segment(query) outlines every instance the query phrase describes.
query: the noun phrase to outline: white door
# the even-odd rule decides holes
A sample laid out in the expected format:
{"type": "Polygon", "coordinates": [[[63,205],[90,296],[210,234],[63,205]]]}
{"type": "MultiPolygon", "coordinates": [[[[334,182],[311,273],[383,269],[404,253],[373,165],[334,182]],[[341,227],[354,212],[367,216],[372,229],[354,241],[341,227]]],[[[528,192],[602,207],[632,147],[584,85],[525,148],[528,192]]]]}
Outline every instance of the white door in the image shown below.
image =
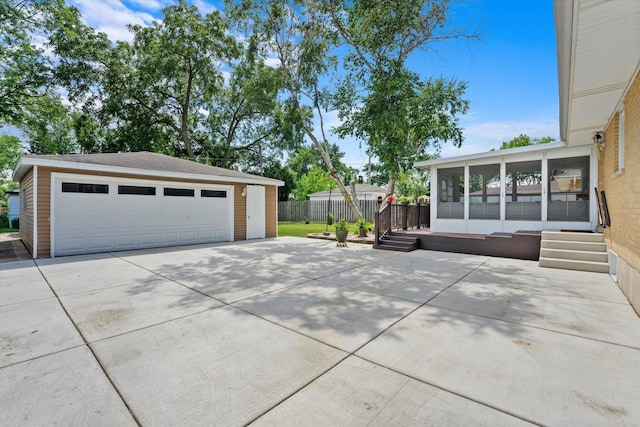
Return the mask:
{"type": "Polygon", "coordinates": [[[52,225],[51,230],[52,254],[56,256],[203,243],[233,240],[233,187],[171,182],[148,181],[66,174],[54,174],[52,181],[52,225]]]}
{"type": "Polygon", "coordinates": [[[249,239],[265,238],[265,189],[263,186],[249,185],[247,188],[246,200],[247,206],[246,232],[247,234],[246,238],[249,239]]]}

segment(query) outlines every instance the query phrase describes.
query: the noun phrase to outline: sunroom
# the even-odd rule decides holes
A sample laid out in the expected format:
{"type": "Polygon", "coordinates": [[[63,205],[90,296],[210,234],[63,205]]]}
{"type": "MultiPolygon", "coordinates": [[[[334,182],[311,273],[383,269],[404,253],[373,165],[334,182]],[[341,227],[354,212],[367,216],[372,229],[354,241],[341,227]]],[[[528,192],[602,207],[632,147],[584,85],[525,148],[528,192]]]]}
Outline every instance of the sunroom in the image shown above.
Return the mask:
{"type": "Polygon", "coordinates": [[[597,177],[597,150],[593,144],[570,147],[560,142],[551,143],[415,163],[416,168],[431,171],[431,232],[487,234],[498,233],[512,233],[523,230],[531,231],[558,230],[594,231],[599,223],[598,201],[596,197],[597,177]]]}

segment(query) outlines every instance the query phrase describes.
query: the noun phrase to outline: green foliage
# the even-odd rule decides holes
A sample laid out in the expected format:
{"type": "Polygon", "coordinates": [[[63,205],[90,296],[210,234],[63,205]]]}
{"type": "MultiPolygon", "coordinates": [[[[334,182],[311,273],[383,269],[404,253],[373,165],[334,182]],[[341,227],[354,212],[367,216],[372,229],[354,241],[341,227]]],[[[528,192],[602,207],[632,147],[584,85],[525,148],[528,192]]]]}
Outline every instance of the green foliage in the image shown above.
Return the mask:
{"type": "Polygon", "coordinates": [[[329,177],[329,173],[317,166],[313,166],[310,170],[296,181],[296,186],[293,190],[293,193],[296,200],[308,200],[308,195],[313,193],[327,190],[330,188],[336,188],[333,182],[329,177]]]}
{"type": "Polygon", "coordinates": [[[332,213],[329,213],[328,212],[326,221],[327,225],[332,225],[334,221],[334,217],[332,213]]]}
{"type": "Polygon", "coordinates": [[[335,223],[335,230],[348,230],[349,224],[344,218],[341,218],[340,220],[335,223]]]}
{"type": "Polygon", "coordinates": [[[344,59],[348,75],[341,81],[332,99],[343,123],[337,130],[341,136],[353,135],[369,146],[382,165],[382,171],[389,176],[389,191],[393,191],[394,182],[399,173],[409,170],[415,160],[424,160],[430,146],[438,150],[441,143],[450,142],[459,147],[463,139],[457,115],[467,113],[468,101],[463,98],[467,83],[442,78],[422,80],[405,65],[413,51],[433,49],[432,44],[445,39],[478,38],[476,33],[467,34],[447,22],[453,5],[447,0],[413,0],[404,2],[400,8],[393,2],[320,2],[319,8],[328,16],[328,20],[350,50],[344,59]]]}
{"type": "Polygon", "coordinates": [[[0,116],[0,125],[18,125],[22,124],[24,113],[32,108],[33,101],[48,95],[54,82],[51,78],[52,72],[52,63],[43,53],[42,47],[38,47],[33,41],[34,35],[43,31],[44,26],[43,17],[52,1],[1,0],[0,5],[0,38],[1,42],[0,53],[0,116]]]}
{"type": "MultiPolygon", "coordinates": [[[[519,136],[515,137],[508,141],[504,141],[499,148],[500,150],[521,147],[532,145],[543,144],[553,142],[555,139],[549,136],[540,138],[533,138],[529,136],[524,134],[520,134],[519,136]]],[[[496,151],[492,149],[491,151],[496,151]]]]}
{"type": "Polygon", "coordinates": [[[308,225],[303,222],[278,222],[278,236],[284,236],[307,237],[307,234],[312,233],[319,233],[324,232],[326,228],[326,224],[322,223],[314,222],[310,222],[308,225]]]}
{"type": "Polygon", "coordinates": [[[395,185],[395,195],[408,197],[414,201],[420,196],[430,193],[427,183],[427,174],[425,171],[411,170],[413,171],[399,173],[395,185]]]}
{"type": "Polygon", "coordinates": [[[19,218],[13,218],[11,221],[11,228],[15,229],[19,229],[19,218]]]}
{"type": "MultiPolygon", "coordinates": [[[[284,186],[278,187],[278,201],[287,201],[295,186],[296,185],[294,177],[290,169],[286,166],[282,166],[280,162],[276,158],[271,161],[269,161],[262,172],[263,176],[280,180],[284,182],[284,186]]],[[[256,172],[249,170],[251,174],[256,172]]]]}
{"type": "Polygon", "coordinates": [[[7,213],[3,213],[1,214],[0,215],[0,228],[9,228],[9,224],[8,217],[7,213]]]}
{"type": "Polygon", "coordinates": [[[356,222],[356,227],[359,229],[363,228],[368,229],[372,228],[372,224],[366,220],[367,219],[360,217],[356,222]]]}
{"type": "MultiPolygon", "coordinates": [[[[313,146],[303,145],[295,149],[287,161],[287,165],[296,176],[300,177],[306,174],[315,166],[327,171],[327,167],[320,153],[313,146]]],[[[337,144],[330,144],[327,151],[337,172],[344,182],[350,182],[356,174],[356,170],[347,166],[341,161],[346,153],[342,152],[337,144]]]]}
{"type": "Polygon", "coordinates": [[[3,180],[8,179],[14,167],[16,166],[18,159],[24,152],[19,138],[15,136],[4,134],[0,134],[0,179],[3,180]]]}

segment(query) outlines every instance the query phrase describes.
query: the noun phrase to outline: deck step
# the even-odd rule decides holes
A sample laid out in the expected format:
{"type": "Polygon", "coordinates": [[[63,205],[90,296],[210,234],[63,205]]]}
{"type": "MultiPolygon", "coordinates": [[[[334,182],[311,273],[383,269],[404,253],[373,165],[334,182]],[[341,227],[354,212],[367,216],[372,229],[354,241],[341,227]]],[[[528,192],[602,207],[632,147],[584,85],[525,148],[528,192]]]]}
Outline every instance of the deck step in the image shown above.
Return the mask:
{"type": "Polygon", "coordinates": [[[602,234],[595,233],[571,232],[543,231],[541,235],[539,263],[539,266],[544,267],[564,269],[607,273],[609,270],[607,248],[602,234]]]}
{"type": "Polygon", "coordinates": [[[419,238],[391,232],[386,235],[382,241],[378,244],[373,246],[377,249],[396,251],[409,252],[418,249],[419,245],[419,238]]]}
{"type": "Polygon", "coordinates": [[[418,248],[415,247],[406,245],[400,245],[389,243],[382,242],[382,243],[374,247],[378,249],[403,252],[410,252],[418,248]]]}

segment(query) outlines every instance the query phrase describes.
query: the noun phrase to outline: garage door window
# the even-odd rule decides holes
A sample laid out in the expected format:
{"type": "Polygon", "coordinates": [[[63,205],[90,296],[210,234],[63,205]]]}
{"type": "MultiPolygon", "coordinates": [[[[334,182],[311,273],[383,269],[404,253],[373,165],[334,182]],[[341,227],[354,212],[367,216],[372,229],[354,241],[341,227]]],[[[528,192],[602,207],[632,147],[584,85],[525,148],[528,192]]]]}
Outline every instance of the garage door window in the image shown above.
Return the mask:
{"type": "Polygon", "coordinates": [[[201,197],[223,198],[227,198],[227,193],[226,191],[214,190],[201,190],[201,197]]]}
{"type": "Polygon", "coordinates": [[[62,192],[73,193],[89,193],[108,194],[109,190],[108,185],[100,184],[74,183],[66,182],[62,182],[62,192]]]}
{"type": "Polygon", "coordinates": [[[156,187],[137,186],[133,186],[119,185],[118,188],[118,194],[141,195],[156,195],[156,187]]]}
{"type": "Polygon", "coordinates": [[[168,196],[189,197],[194,197],[195,192],[193,189],[173,188],[164,188],[164,196],[168,196]]]}

